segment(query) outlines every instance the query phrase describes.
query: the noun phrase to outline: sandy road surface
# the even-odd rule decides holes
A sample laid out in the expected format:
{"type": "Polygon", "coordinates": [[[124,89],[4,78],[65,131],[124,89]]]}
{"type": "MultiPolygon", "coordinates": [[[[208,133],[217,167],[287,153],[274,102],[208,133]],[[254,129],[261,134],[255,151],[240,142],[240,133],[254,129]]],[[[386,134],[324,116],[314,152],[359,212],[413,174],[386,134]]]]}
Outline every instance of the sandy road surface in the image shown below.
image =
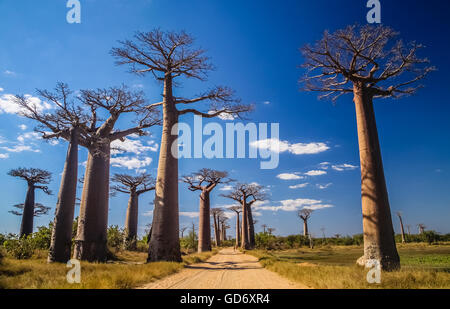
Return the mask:
{"type": "Polygon", "coordinates": [[[232,248],[228,248],[222,250],[205,262],[188,266],[180,272],[149,284],[139,287],[142,289],[301,289],[307,287],[297,283],[292,282],[270,271],[263,268],[255,257],[236,251],[232,248]]]}

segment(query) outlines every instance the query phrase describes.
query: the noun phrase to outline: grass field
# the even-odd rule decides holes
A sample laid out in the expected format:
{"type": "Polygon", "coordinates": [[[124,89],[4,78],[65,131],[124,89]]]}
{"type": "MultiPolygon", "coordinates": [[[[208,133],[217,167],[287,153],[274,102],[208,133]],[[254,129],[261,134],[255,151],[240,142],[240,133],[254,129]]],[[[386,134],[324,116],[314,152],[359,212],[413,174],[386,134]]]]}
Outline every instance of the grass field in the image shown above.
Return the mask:
{"type": "Polygon", "coordinates": [[[18,260],[9,258],[5,258],[0,266],[0,288],[31,289],[120,289],[127,289],[136,287],[142,284],[148,283],[174,273],[180,270],[186,265],[200,262],[206,260],[217,252],[216,251],[199,254],[192,254],[184,256],[182,263],[170,262],[157,262],[145,264],[147,253],[123,251],[116,253],[118,260],[111,263],[93,263],[81,262],[81,284],[69,284],[66,280],[66,275],[69,269],[66,265],[57,263],[49,264],[46,262],[47,252],[41,250],[32,259],[26,260],[18,260]]]}
{"type": "Polygon", "coordinates": [[[326,246],[315,249],[297,249],[281,251],[263,251],[259,250],[246,252],[259,258],[262,265],[292,280],[300,282],[314,288],[400,288],[404,289],[413,288],[450,288],[450,244],[433,245],[421,244],[399,244],[398,249],[401,259],[402,269],[399,271],[382,273],[381,284],[368,284],[366,278],[367,272],[364,268],[356,266],[355,262],[363,253],[363,248],[358,246],[326,246]]]}

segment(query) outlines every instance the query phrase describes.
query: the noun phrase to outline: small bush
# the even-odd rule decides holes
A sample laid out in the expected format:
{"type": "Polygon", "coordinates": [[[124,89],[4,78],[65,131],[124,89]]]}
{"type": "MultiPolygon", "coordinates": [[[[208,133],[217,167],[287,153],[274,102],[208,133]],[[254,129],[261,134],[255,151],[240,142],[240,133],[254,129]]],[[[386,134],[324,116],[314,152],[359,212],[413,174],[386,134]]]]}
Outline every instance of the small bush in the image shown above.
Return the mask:
{"type": "Polygon", "coordinates": [[[124,230],[120,228],[116,225],[112,226],[110,226],[107,231],[107,243],[109,247],[116,249],[116,251],[120,250],[123,246],[124,244],[125,234],[124,230]]]}
{"type": "Polygon", "coordinates": [[[35,245],[31,234],[27,237],[23,237],[19,239],[10,239],[4,242],[3,246],[7,252],[8,254],[17,259],[29,259],[33,256],[35,249],[35,245]]]}

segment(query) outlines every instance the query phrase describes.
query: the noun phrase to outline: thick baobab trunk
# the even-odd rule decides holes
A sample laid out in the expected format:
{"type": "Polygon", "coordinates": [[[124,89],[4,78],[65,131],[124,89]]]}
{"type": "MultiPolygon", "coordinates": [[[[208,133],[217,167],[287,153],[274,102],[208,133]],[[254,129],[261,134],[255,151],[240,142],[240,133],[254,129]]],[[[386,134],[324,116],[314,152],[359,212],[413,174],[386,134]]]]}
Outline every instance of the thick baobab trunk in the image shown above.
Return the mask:
{"type": "Polygon", "coordinates": [[[255,239],[254,226],[252,213],[251,206],[247,205],[248,211],[247,211],[248,229],[248,237],[250,249],[255,247],[255,239]]]}
{"type": "Polygon", "coordinates": [[[71,133],[70,142],[68,148],[65,164],[62,176],[56,209],[48,258],[48,262],[59,262],[64,263],[70,260],[72,239],[72,232],[76,197],[78,162],[78,135],[79,133],[77,128],[72,128],[71,133]]]}
{"type": "Polygon", "coordinates": [[[77,235],[75,241],[75,247],[73,255],[75,259],[93,261],[105,261],[107,258],[107,233],[108,213],[109,191],[110,146],[109,142],[107,145],[103,145],[100,149],[90,149],[87,162],[80,208],[77,235]]]}
{"type": "Polygon", "coordinates": [[[303,220],[303,234],[304,236],[308,236],[308,229],[307,220],[303,220]]]}
{"type": "Polygon", "coordinates": [[[236,247],[239,247],[240,243],[240,224],[239,213],[236,213],[236,247]]]}
{"type": "Polygon", "coordinates": [[[205,190],[200,194],[199,217],[199,227],[198,248],[198,252],[211,251],[211,239],[210,216],[210,198],[209,193],[205,190]]]}
{"type": "Polygon", "coordinates": [[[139,195],[135,192],[131,192],[128,204],[126,216],[125,227],[125,249],[130,250],[136,250],[137,233],[138,223],[138,201],[139,195]]]}
{"type": "Polygon", "coordinates": [[[406,241],[405,235],[404,228],[402,220],[402,218],[400,215],[399,218],[401,230],[402,243],[405,243],[406,241]]]}
{"type": "Polygon", "coordinates": [[[34,212],[35,200],[35,189],[34,184],[30,183],[29,182],[23,211],[21,226],[20,231],[20,236],[21,238],[25,236],[25,237],[31,234],[32,234],[33,230],[34,212]]]}
{"type": "Polygon", "coordinates": [[[244,249],[250,249],[249,237],[248,228],[248,208],[245,202],[244,202],[242,206],[242,226],[241,231],[242,235],[241,240],[241,248],[244,249]]]}
{"type": "Polygon", "coordinates": [[[384,174],[379,142],[372,99],[372,95],[364,86],[358,87],[355,83],[354,90],[354,100],[356,111],[360,157],[361,173],[361,186],[364,240],[364,262],[370,259],[379,260],[382,270],[394,270],[400,268],[400,260],[397,252],[387,191],[384,174]]]}
{"type": "Polygon", "coordinates": [[[225,223],[222,227],[222,236],[223,234],[222,238],[224,242],[225,241],[227,240],[226,230],[225,223]]]}
{"type": "Polygon", "coordinates": [[[178,121],[178,114],[172,96],[172,81],[170,76],[166,76],[164,85],[163,112],[163,128],[158,166],[155,199],[155,205],[153,215],[152,234],[149,249],[148,261],[181,261],[181,256],[179,238],[179,217],[178,194],[178,145],[175,144],[178,137],[177,131],[172,136],[172,130],[174,126],[178,121]]]}

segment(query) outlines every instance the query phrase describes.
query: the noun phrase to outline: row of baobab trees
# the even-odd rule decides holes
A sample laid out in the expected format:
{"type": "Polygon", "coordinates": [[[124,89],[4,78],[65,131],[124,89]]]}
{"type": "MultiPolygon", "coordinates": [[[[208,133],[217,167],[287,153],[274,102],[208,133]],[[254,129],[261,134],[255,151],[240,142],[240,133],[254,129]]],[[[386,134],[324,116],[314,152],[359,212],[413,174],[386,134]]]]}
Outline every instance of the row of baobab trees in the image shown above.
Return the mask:
{"type": "MultiPolygon", "coordinates": [[[[215,87],[194,98],[178,97],[174,92],[183,78],[205,80],[209,71],[213,69],[203,49],[195,48],[193,37],[183,32],[164,32],[158,29],[148,32],[138,32],[132,40],[119,41],[119,46],[110,50],[117,64],[127,66],[131,73],[150,76],[161,83],[162,91],[162,101],[148,104],[141,93],[128,90],[125,86],[94,90],[82,90],[75,100],[70,99],[71,93],[66,84],[58,84],[55,93],[39,89],[38,95],[58,106],[53,113],[42,113],[26,96],[17,96],[15,101],[23,107],[22,115],[37,121],[39,125],[36,129],[46,139],[61,138],[70,142],[59,192],[49,261],[67,261],[70,254],[70,230],[75,205],[78,146],[86,147],[89,152],[84,181],[77,235],[75,242],[74,257],[83,260],[104,260],[106,256],[106,236],[109,189],[109,175],[111,143],[132,134],[144,135],[146,129],[156,125],[162,125],[162,132],[155,189],[155,200],[148,261],[180,261],[178,190],[178,157],[171,154],[172,145],[177,138],[177,134],[170,134],[180,117],[189,113],[209,118],[225,114],[240,117],[251,111],[253,106],[240,103],[230,88],[221,86],[215,87]],[[136,122],[125,129],[115,129],[119,117],[124,114],[135,114],[136,122]],[[208,110],[202,111],[194,107],[201,102],[210,102],[208,110]]],[[[322,38],[314,44],[301,48],[306,76],[301,79],[303,90],[323,93],[320,97],[335,100],[346,94],[352,94],[355,105],[361,169],[361,186],[364,240],[364,255],[362,260],[377,259],[383,270],[394,270],[401,266],[395,243],[391,214],[384,173],[372,99],[411,95],[421,86],[413,85],[424,78],[434,69],[426,58],[419,58],[417,52],[423,46],[416,43],[404,44],[402,40],[397,40],[398,33],[386,26],[349,26],[331,33],[325,30],[322,38]]],[[[247,193],[242,192],[232,197],[242,202],[248,197],[247,193]]],[[[243,219],[251,211],[242,207],[243,219]]],[[[249,228],[245,218],[242,222],[243,231],[249,228]]],[[[207,191],[199,188],[203,196],[207,191]]]]}

